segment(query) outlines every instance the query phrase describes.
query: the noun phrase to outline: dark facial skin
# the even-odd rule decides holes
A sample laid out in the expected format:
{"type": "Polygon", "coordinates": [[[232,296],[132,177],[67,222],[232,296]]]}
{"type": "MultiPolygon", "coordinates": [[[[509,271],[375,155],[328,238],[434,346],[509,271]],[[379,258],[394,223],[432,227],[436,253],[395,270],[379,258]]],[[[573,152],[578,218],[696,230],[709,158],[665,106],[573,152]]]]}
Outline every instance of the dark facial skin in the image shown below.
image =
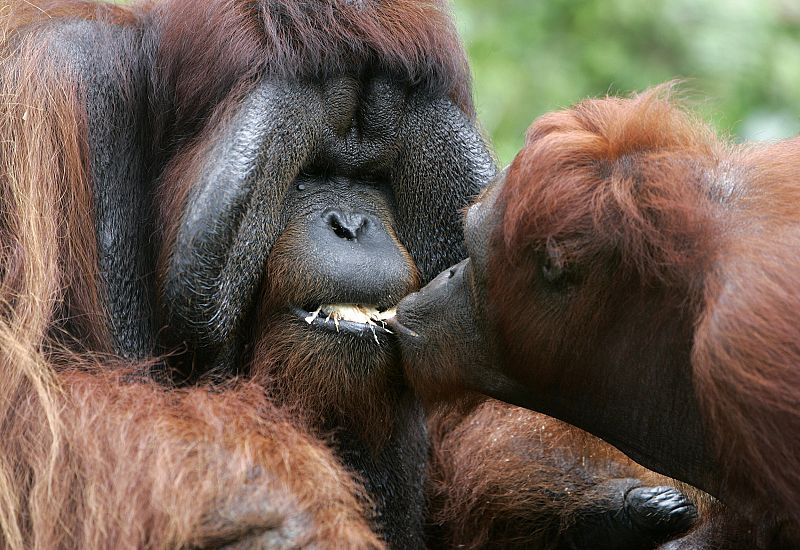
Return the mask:
{"type": "MultiPolygon", "coordinates": [[[[227,124],[216,130],[204,160],[191,183],[183,219],[177,229],[164,286],[165,301],[178,337],[193,342],[194,358],[214,369],[229,369],[241,352],[241,327],[252,310],[252,301],[263,279],[265,264],[272,248],[292,220],[292,195],[309,177],[332,177],[367,182],[382,188],[387,202],[382,211],[396,213],[396,234],[425,281],[463,254],[463,245],[458,239],[459,211],[496,172],[480,135],[463,113],[449,102],[417,92],[387,76],[357,80],[346,76],[319,84],[264,81],[256,86],[233,111],[227,124]],[[430,208],[445,215],[428,215],[430,208]]],[[[335,245],[336,254],[328,254],[328,277],[336,270],[372,286],[365,297],[373,305],[399,299],[398,288],[375,283],[395,276],[381,272],[364,276],[364,260],[346,252],[353,261],[338,257],[355,243],[374,242],[375,212],[357,213],[366,222],[362,237],[345,246],[335,245]]],[[[346,196],[331,201],[341,205],[325,214],[340,232],[352,231],[359,204],[349,204],[346,196]]],[[[347,303],[341,295],[333,303],[347,303]]]]}
{"type": "MultiPolygon", "coordinates": [[[[416,267],[395,233],[391,190],[387,182],[363,181],[347,178],[303,176],[299,178],[287,198],[287,209],[290,220],[286,228],[293,232],[294,242],[304,273],[320,291],[311,302],[299,297],[293,300],[296,305],[310,308],[325,303],[375,304],[380,310],[389,308],[411,289],[417,286],[416,267]]],[[[303,294],[308,288],[286,290],[303,294]]]]}
{"type": "MultiPolygon", "coordinates": [[[[386,77],[345,76],[320,82],[265,80],[238,91],[189,135],[167,136],[153,144],[154,129],[146,124],[153,99],[144,90],[150,80],[145,58],[124,76],[104,48],[92,43],[93,25],[72,22],[64,27],[64,40],[84,42],[89,119],[90,151],[101,271],[107,285],[109,314],[116,352],[131,358],[166,352],[171,366],[187,375],[224,378],[234,373],[251,374],[275,400],[308,419],[311,431],[324,434],[342,462],[358,474],[375,509],[374,528],[396,548],[421,548],[427,439],[420,405],[401,377],[398,350],[382,328],[316,318],[307,324],[306,315],[323,303],[366,303],[384,309],[464,255],[458,213],[494,174],[494,165],[472,121],[446,98],[415,92],[409,84],[386,77]],[[185,197],[165,206],[158,191],[188,188],[185,197]],[[155,248],[162,247],[162,266],[155,269],[155,248]]],[[[649,510],[664,493],[631,492],[625,500],[626,511],[649,510]]],[[[110,26],[123,48],[136,50],[140,35],[110,26]]],[[[630,526],[622,524],[604,534],[625,534],[630,526]]],[[[617,501],[609,504],[608,514],[617,513],[617,501]]],[[[170,107],[158,105],[158,113],[171,113],[170,107]]]]}
{"type": "Polygon", "coordinates": [[[392,191],[387,182],[361,180],[349,177],[303,176],[288,190],[286,204],[287,226],[273,247],[266,265],[266,283],[259,307],[252,372],[269,390],[276,402],[299,408],[312,425],[335,431],[335,448],[348,466],[360,472],[370,495],[377,506],[379,531],[389,540],[409,548],[421,544],[422,488],[427,443],[419,405],[399,376],[399,354],[388,330],[377,322],[373,325],[330,317],[325,304],[364,304],[383,311],[396,303],[399,297],[419,286],[417,267],[396,234],[392,191]]]}
{"type": "Polygon", "coordinates": [[[374,527],[381,536],[398,547],[420,548],[424,513],[424,471],[428,444],[422,407],[403,380],[397,344],[380,322],[339,315],[345,309],[380,313],[463,255],[459,212],[495,173],[491,157],[473,123],[454,104],[386,76],[360,79],[345,77],[320,83],[262,81],[232,107],[225,124],[215,129],[200,165],[192,173],[179,175],[190,183],[165,272],[164,295],[175,337],[192,343],[180,366],[206,377],[240,370],[262,385],[275,403],[288,407],[317,432],[329,438],[341,462],[359,474],[376,512],[374,527]]]}
{"type": "MultiPolygon", "coordinates": [[[[468,211],[465,223],[465,239],[470,258],[441,273],[429,285],[403,299],[398,306],[397,328],[405,359],[407,376],[419,393],[433,399],[445,399],[466,391],[477,392],[559,418],[605,439],[642,464],[654,470],[691,483],[715,494],[720,485],[714,474],[716,466],[707,449],[705,435],[687,368],[666,368],[642,371],[637,379],[622,375],[626,368],[640,360],[654,362],[637,348],[664,360],[665,364],[682,360],[660,349],[672,350],[669,339],[646,334],[642,340],[613,346],[614,335],[635,333],[630,326],[639,326],[649,317],[646,310],[624,312],[625,298],[622,281],[619,296],[588,308],[584,302],[594,300],[592,273],[582,280],[585,288],[568,280],[571,274],[558,264],[557,255],[546,252],[518,268],[522,275],[507,270],[497,273],[492,255],[503,208],[498,202],[505,176],[501,173],[468,211]],[[604,334],[567,333],[571,310],[579,306],[594,311],[610,311],[609,316],[619,320],[604,334]],[[493,286],[493,277],[513,278],[518,300],[504,299],[502,303],[486,291],[493,286]],[[638,422],[623,422],[622,418],[636,418],[638,422]],[[676,402],[674,395],[686,396],[676,402]]],[[[681,333],[682,319],[675,318],[655,328],[673,337],[681,333]]]]}
{"type": "MultiPolygon", "coordinates": [[[[473,118],[465,61],[446,19],[431,23],[431,45],[408,39],[394,49],[385,42],[383,29],[439,9],[438,5],[394,3],[391,7],[332,2],[308,11],[306,3],[290,2],[240,2],[223,8],[210,1],[131,9],[129,24],[104,22],[114,9],[58,2],[32,7],[50,19],[50,4],[63,4],[67,15],[45,26],[53,47],[40,53],[76,102],[76,121],[86,122],[86,135],[76,130],[75,139],[85,148],[92,201],[87,203],[96,237],[98,291],[108,323],[98,315],[85,323],[82,309],[62,313],[82,328],[93,322],[110,333],[108,348],[93,350],[154,363],[141,369],[167,386],[245,377],[259,381],[274,403],[284,404],[303,431],[322,438],[363,487],[374,528],[393,548],[420,548],[425,508],[423,491],[427,441],[422,408],[402,379],[397,345],[381,326],[321,316],[306,321],[321,305],[340,304],[385,309],[464,255],[459,213],[497,171],[473,118]],[[180,29],[195,8],[211,26],[229,29],[219,37],[219,49],[207,32],[202,54],[168,28],[172,9],[180,29]],[[319,11],[340,27],[321,30],[310,14],[319,11]],[[337,47],[325,33],[344,36],[337,47]],[[262,10],[267,28],[257,29],[262,10]],[[214,71],[214,63],[232,66],[214,71]]],[[[49,120],[68,127],[72,119],[59,111],[49,120]]],[[[68,325],[66,331],[80,345],[80,330],[68,325]]]]}
{"type": "Polygon", "coordinates": [[[525,394],[524,388],[503,373],[497,361],[499,351],[491,335],[494,328],[488,324],[485,312],[487,246],[497,222],[490,214],[499,186],[495,184],[486,189],[478,201],[467,211],[465,229],[470,257],[443,272],[419,291],[404,298],[397,306],[397,319],[393,325],[402,346],[407,376],[422,395],[435,399],[445,399],[455,391],[478,391],[509,402],[518,401],[520,396],[525,394]]]}
{"type": "MultiPolygon", "coordinates": [[[[788,342],[790,330],[776,322],[762,327],[788,300],[762,297],[739,303],[736,290],[723,292],[712,285],[735,289],[758,285],[763,272],[781,273],[774,257],[762,255],[772,242],[792,234],[782,227],[758,246],[723,257],[718,244],[733,224],[723,229],[717,218],[734,217],[731,209],[719,214],[714,203],[703,203],[709,176],[681,157],[673,163],[674,173],[662,180],[665,163],[647,177],[626,176],[648,192],[673,192],[672,200],[639,197],[647,194],[638,187],[628,200],[645,210],[656,204],[652,235],[638,246],[631,244],[641,234],[625,234],[626,224],[635,216],[622,209],[600,222],[599,196],[590,192],[576,200],[569,189],[585,189],[570,178],[570,171],[585,168],[581,160],[539,181],[534,174],[545,155],[525,157],[526,151],[549,151],[531,137],[531,142],[515,161],[509,172],[499,175],[467,213],[464,230],[469,259],[443,272],[429,285],[400,302],[395,326],[403,349],[406,376],[420,394],[434,400],[452,399],[467,392],[476,392],[555,417],[602,438],[645,467],[700,488],[758,526],[759,540],[775,541],[771,547],[782,548],[797,538],[792,506],[781,503],[779,491],[787,486],[758,471],[783,472],[759,456],[739,459],[753,449],[772,458],[784,454],[768,450],[773,440],[743,443],[739,425],[758,414],[738,411],[743,403],[772,406],[780,412],[762,423],[765,428],[741,430],[748,436],[767,432],[772,425],[790,431],[792,406],[776,405],[792,385],[739,397],[731,387],[759,387],[759,372],[768,362],[757,351],[792,362],[792,348],[768,339],[779,333],[788,342]],[[721,391],[703,379],[710,365],[702,356],[703,345],[715,349],[715,381],[725,387],[721,391]],[[714,279],[725,264],[744,263],[751,270],[714,279]],[[507,240],[516,222],[530,230],[521,241],[507,240]],[[660,237],[672,231],[668,246],[651,259],[660,237]],[[726,385],[732,373],[751,367],[748,378],[726,385]],[[569,219],[569,207],[582,206],[589,212],[569,219]],[[708,333],[708,324],[725,324],[729,330],[708,333]],[[746,357],[745,366],[729,359],[739,353],[746,357]],[[525,196],[530,202],[511,204],[512,196],[525,196]],[[754,317],[751,334],[740,327],[754,317]],[[712,401],[727,402],[728,408],[714,409],[712,401]]],[[[776,284],[776,278],[760,285],[785,292],[793,283],[776,284]]],[[[770,203],[759,219],[781,218],[770,203]]],[[[627,174],[631,160],[623,158],[615,169],[627,174]]],[[[746,227],[756,215],[751,212],[736,222],[746,227]]],[[[783,249],[772,253],[780,259],[783,249]]]]}
{"type": "Polygon", "coordinates": [[[384,426],[391,424],[387,416],[390,412],[378,396],[387,396],[396,392],[388,386],[397,381],[399,373],[396,344],[380,321],[360,322],[340,315],[335,306],[339,304],[365,306],[376,312],[388,309],[403,295],[419,287],[417,268],[404,245],[397,239],[390,188],[384,183],[339,177],[303,177],[297,181],[287,198],[288,221],[284,232],[277,240],[266,265],[266,282],[259,305],[259,319],[253,339],[257,342],[255,370],[264,365],[281,365],[270,377],[271,382],[278,379],[282,386],[276,398],[291,403],[300,403],[324,422],[332,416],[365,435],[376,431],[385,432],[384,426]],[[386,421],[377,423],[376,415],[386,421]]]}
{"type": "MultiPolygon", "coordinates": [[[[397,318],[389,324],[397,334],[402,348],[406,376],[416,391],[429,401],[445,401],[468,392],[477,392],[537,411],[535,378],[527,361],[510,356],[490,312],[494,306],[488,293],[491,244],[499,222],[497,203],[505,175],[501,173],[466,213],[465,238],[470,257],[442,272],[422,289],[404,298],[397,306],[397,318]]],[[[697,518],[694,506],[686,504],[686,497],[672,487],[644,488],[641,500],[631,506],[654,507],[641,515],[647,520],[637,526],[619,521],[625,516],[616,511],[610,521],[595,531],[591,524],[581,525],[575,536],[591,547],[602,547],[602,537],[612,533],[610,547],[626,548],[625,536],[642,537],[654,541],[679,533],[697,518]]],[[[633,500],[639,498],[634,490],[627,494],[633,500]]],[[[641,542],[630,542],[632,548],[641,542]]],[[[552,269],[547,276],[553,278],[552,269]]]]}

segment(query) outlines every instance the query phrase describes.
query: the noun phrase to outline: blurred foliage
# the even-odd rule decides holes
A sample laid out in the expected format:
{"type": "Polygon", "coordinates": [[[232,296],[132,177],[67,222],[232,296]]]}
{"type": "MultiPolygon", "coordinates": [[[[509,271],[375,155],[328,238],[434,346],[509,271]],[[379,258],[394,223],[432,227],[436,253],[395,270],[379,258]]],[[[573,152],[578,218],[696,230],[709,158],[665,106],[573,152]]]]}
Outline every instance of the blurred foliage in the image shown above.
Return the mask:
{"type": "Polygon", "coordinates": [[[501,163],[508,163],[523,143],[525,129],[534,118],[547,111],[565,107],[585,97],[630,93],[674,78],[686,80],[682,87],[702,116],[714,124],[721,132],[742,139],[775,139],[800,133],[800,0],[494,0],[451,0],[473,69],[475,95],[481,122],[494,144],[501,163]]]}

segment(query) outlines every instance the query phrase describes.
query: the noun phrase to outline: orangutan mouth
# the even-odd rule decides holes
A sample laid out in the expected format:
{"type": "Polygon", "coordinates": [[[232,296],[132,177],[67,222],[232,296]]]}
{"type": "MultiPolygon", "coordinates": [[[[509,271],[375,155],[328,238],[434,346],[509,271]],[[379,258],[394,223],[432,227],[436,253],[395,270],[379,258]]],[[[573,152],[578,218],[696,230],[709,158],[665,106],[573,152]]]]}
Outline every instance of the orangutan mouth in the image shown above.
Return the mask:
{"type": "Polygon", "coordinates": [[[295,308],[295,314],[303,318],[305,322],[312,326],[322,328],[340,333],[349,333],[364,337],[372,337],[379,344],[378,334],[388,335],[393,333],[385,326],[387,320],[392,319],[397,312],[394,308],[383,311],[371,306],[356,304],[323,304],[311,312],[300,308],[295,308]]]}

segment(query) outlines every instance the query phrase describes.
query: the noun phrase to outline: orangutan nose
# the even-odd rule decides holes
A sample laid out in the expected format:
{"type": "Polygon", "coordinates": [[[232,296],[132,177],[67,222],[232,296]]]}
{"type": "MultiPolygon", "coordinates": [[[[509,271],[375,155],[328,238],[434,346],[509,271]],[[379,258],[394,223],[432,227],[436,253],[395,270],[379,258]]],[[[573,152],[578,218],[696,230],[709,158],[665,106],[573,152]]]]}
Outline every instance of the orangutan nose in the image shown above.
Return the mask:
{"type": "Polygon", "coordinates": [[[356,211],[348,212],[338,209],[326,209],[323,213],[323,220],[339,238],[350,240],[357,240],[367,229],[369,225],[369,220],[368,216],[356,211]]]}

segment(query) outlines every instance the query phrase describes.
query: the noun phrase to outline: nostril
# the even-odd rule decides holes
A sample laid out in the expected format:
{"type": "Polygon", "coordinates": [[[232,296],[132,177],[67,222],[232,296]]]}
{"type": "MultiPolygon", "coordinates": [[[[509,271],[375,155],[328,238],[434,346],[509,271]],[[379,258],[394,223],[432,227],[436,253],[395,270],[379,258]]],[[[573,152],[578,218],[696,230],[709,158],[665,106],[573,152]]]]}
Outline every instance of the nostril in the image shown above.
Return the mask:
{"type": "Polygon", "coordinates": [[[337,237],[348,240],[356,240],[368,228],[368,219],[363,215],[359,213],[346,213],[335,210],[330,210],[323,213],[323,218],[337,237]]]}
{"type": "Polygon", "coordinates": [[[342,226],[341,222],[338,218],[334,216],[328,221],[334,233],[340,238],[347,239],[351,239],[356,238],[346,228],[342,226]]]}

